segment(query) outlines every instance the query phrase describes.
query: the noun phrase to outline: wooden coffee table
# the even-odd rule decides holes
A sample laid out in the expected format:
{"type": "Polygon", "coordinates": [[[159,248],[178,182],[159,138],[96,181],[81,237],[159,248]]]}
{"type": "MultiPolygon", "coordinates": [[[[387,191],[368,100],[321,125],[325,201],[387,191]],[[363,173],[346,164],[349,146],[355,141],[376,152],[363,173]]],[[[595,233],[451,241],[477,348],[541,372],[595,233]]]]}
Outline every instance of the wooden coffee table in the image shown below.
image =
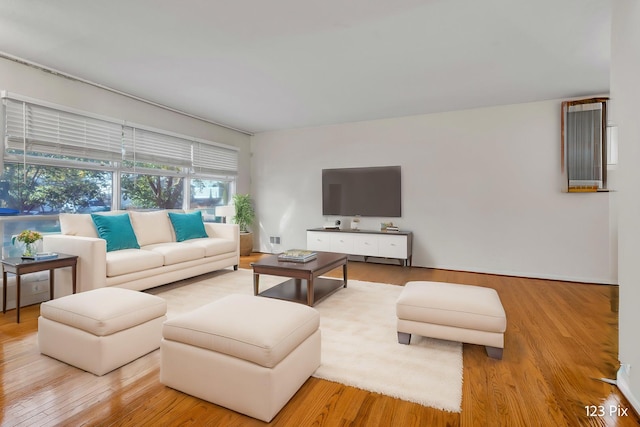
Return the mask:
{"type": "Polygon", "coordinates": [[[253,270],[254,294],[262,296],[293,301],[313,306],[341,288],[347,286],[347,256],[343,254],[324,252],[317,252],[317,259],[304,263],[284,261],[279,261],[277,255],[268,256],[252,264],[253,270]],[[285,282],[259,293],[259,274],[289,277],[292,279],[285,282]],[[320,278],[319,276],[341,266],[343,270],[343,279],[320,278]]]}

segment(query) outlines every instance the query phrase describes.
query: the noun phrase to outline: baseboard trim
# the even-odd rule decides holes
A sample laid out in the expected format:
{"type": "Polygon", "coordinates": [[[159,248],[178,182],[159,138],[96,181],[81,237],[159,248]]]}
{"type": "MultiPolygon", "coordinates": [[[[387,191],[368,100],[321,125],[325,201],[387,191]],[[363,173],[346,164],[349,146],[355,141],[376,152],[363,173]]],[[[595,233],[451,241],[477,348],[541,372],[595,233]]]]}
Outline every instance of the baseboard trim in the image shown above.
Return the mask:
{"type": "MultiPolygon", "coordinates": [[[[616,281],[610,278],[598,278],[588,277],[568,276],[553,274],[548,274],[529,272],[494,269],[486,269],[482,268],[438,265],[439,266],[423,266],[421,267],[455,271],[462,271],[475,273],[496,275],[503,276],[520,277],[534,279],[581,283],[608,285],[617,285],[616,281]]],[[[417,266],[414,261],[413,266],[417,266]]]]}
{"type": "Polygon", "coordinates": [[[617,386],[621,392],[631,405],[634,411],[640,416],[640,400],[634,395],[629,386],[628,379],[622,366],[618,369],[616,381],[617,386]]]}

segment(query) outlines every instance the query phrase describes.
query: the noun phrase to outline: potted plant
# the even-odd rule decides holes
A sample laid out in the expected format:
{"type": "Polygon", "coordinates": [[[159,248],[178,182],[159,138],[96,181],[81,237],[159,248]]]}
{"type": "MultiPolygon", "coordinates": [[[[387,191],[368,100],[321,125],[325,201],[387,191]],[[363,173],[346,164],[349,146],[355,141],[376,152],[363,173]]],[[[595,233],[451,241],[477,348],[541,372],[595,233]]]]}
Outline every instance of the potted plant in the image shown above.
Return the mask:
{"type": "Polygon", "coordinates": [[[235,194],[233,197],[233,201],[235,210],[235,214],[232,219],[234,223],[238,224],[240,229],[240,256],[247,256],[251,254],[253,247],[253,236],[249,229],[255,218],[255,213],[250,196],[247,194],[235,194]]]}

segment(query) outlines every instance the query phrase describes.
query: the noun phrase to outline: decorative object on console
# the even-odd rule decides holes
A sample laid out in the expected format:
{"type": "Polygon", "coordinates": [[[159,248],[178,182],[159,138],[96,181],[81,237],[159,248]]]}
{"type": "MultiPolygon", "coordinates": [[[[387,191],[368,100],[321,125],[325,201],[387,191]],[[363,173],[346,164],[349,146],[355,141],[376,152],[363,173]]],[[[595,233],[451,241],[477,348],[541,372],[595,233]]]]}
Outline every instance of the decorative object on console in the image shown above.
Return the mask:
{"type": "Polygon", "coordinates": [[[359,230],[360,224],[360,219],[356,217],[351,220],[351,222],[350,226],[351,230],[359,230]]]}
{"type": "Polygon", "coordinates": [[[12,243],[14,246],[16,241],[23,243],[25,247],[23,252],[22,259],[33,259],[37,251],[35,244],[38,241],[42,239],[41,233],[31,230],[23,230],[19,235],[12,237],[12,243]]]}
{"type": "Polygon", "coordinates": [[[381,231],[388,231],[386,230],[390,227],[394,227],[394,226],[393,222],[381,222],[381,231]]]}
{"type": "Polygon", "coordinates": [[[246,256],[250,255],[253,248],[253,235],[247,228],[252,225],[255,218],[255,213],[250,196],[247,194],[235,194],[233,198],[235,213],[233,220],[240,228],[240,256],[246,256]]]}
{"type": "Polygon", "coordinates": [[[323,227],[324,229],[331,230],[339,230],[340,228],[340,222],[341,221],[337,220],[334,222],[326,222],[323,227]]]}

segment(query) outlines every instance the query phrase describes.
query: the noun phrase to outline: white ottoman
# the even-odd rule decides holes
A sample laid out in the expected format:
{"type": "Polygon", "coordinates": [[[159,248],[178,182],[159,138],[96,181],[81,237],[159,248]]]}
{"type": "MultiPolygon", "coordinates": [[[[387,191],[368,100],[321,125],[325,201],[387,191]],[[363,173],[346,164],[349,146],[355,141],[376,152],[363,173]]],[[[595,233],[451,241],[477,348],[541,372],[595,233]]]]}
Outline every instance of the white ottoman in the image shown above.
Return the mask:
{"type": "Polygon", "coordinates": [[[141,292],[118,288],[101,288],[71,295],[42,303],[38,323],[38,344],[41,353],[100,376],[132,361],[158,348],[160,344],[162,325],[166,318],[166,302],[162,298],[141,292]]]}
{"type": "Polygon", "coordinates": [[[281,409],[320,365],[320,343],[319,314],[315,309],[305,305],[267,298],[245,295],[230,295],[193,311],[166,321],[164,325],[160,352],[161,358],[160,382],[170,387],[213,403],[267,422],[271,421],[281,409]]]}
{"type": "Polygon", "coordinates": [[[414,281],[406,284],[396,304],[398,341],[403,344],[409,344],[412,333],[428,337],[474,344],[484,345],[490,357],[501,359],[504,346],[504,333],[506,329],[506,315],[497,292],[493,289],[476,286],[424,281],[414,281]]]}

